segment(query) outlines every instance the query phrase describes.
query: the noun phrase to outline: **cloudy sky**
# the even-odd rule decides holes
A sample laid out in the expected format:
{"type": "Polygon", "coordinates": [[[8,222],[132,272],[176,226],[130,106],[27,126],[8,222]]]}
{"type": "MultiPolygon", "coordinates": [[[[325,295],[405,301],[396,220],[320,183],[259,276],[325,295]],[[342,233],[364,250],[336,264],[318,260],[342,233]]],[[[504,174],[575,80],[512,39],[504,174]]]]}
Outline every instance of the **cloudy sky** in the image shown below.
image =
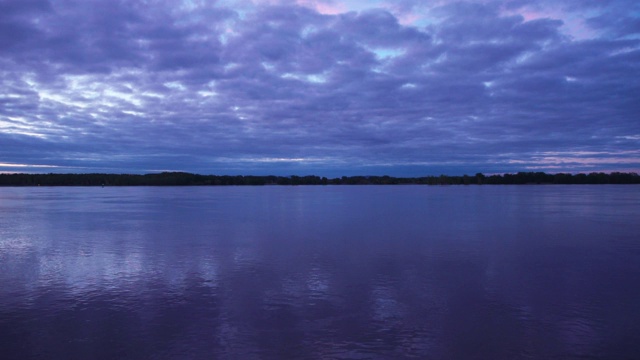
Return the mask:
{"type": "Polygon", "coordinates": [[[94,172],[141,173],[171,170],[208,174],[345,175],[390,175],[401,176],[528,171],[565,172],[640,171],[640,3],[636,0],[513,0],[509,1],[385,0],[0,0],[0,172],[94,172]]]}

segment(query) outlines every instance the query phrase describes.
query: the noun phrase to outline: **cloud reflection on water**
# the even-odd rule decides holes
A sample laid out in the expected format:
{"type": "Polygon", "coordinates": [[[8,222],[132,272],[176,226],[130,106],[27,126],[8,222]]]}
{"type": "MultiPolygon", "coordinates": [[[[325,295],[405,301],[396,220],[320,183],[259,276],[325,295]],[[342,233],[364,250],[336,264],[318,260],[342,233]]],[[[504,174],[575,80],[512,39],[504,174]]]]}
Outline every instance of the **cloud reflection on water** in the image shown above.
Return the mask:
{"type": "Polygon", "coordinates": [[[636,290],[623,287],[634,279],[633,252],[600,251],[609,245],[599,236],[606,230],[611,237],[625,238],[638,229],[629,220],[637,210],[636,202],[617,210],[618,218],[601,217],[620,204],[606,199],[640,199],[639,193],[616,187],[405,187],[126,188],[122,189],[0,189],[0,256],[1,262],[0,323],[4,353],[61,356],[69,351],[83,357],[110,358],[210,356],[225,358],[422,357],[442,358],[479,356],[501,359],[535,356],[621,354],[639,349],[623,340],[636,326],[617,323],[623,314],[634,319],[636,290]],[[608,227],[622,221],[627,227],[608,227]],[[606,305],[613,300],[617,311],[606,305]]]}

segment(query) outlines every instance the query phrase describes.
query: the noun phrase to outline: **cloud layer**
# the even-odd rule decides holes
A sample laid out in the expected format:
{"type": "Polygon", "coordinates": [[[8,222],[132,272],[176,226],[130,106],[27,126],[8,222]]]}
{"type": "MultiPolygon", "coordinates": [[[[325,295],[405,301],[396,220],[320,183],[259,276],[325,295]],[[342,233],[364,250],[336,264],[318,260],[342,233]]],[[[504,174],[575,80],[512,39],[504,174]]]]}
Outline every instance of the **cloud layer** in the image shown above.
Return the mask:
{"type": "Polygon", "coordinates": [[[638,171],[640,165],[640,5],[635,1],[430,1],[221,1],[7,0],[0,2],[0,171],[143,172],[166,170],[235,174],[300,174],[337,175],[368,174],[412,175],[523,171],[638,171]]]}

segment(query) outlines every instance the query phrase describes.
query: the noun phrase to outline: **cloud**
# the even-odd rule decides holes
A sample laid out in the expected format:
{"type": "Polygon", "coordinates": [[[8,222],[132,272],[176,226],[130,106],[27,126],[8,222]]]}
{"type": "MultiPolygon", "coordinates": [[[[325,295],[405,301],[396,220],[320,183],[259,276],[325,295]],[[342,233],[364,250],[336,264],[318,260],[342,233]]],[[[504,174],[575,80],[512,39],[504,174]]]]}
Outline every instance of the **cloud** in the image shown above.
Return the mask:
{"type": "MultiPolygon", "coordinates": [[[[640,106],[637,102],[640,48],[633,13],[622,13],[625,1],[586,2],[581,7],[572,2],[527,1],[491,2],[377,2],[370,8],[358,2],[142,1],[10,1],[0,3],[0,162],[6,164],[35,164],[62,171],[144,172],[153,169],[176,169],[207,173],[311,173],[334,175],[355,171],[380,172],[403,175],[518,170],[529,166],[558,170],[559,158],[530,155],[551,152],[578,154],[570,169],[606,169],[621,165],[640,168],[636,158],[623,155],[638,148],[640,106]],[[565,31],[566,24],[579,18],[590,28],[589,38],[576,38],[565,31]],[[585,152],[604,152],[610,154],[597,161],[585,152]],[[417,13],[421,20],[407,23],[402,18],[417,13]],[[322,6],[331,6],[340,11],[324,11],[322,6]]],[[[36,166],[20,170],[51,170],[36,166]]]]}

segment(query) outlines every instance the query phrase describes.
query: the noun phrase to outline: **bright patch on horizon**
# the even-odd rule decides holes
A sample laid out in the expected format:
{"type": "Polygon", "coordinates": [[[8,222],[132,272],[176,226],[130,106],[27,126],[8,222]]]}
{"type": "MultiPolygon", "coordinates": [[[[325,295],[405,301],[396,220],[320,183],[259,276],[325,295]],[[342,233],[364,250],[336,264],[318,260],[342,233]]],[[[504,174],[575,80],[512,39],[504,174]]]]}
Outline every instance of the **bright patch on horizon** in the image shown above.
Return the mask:
{"type": "Polygon", "coordinates": [[[629,135],[627,136],[620,136],[616,137],[619,138],[629,140],[640,140],[640,135],[629,135]]]}
{"type": "Polygon", "coordinates": [[[49,165],[29,164],[25,164],[5,163],[0,163],[0,167],[19,168],[59,168],[60,166],[53,165],[49,165]]]}
{"type": "Polygon", "coordinates": [[[244,157],[236,158],[225,157],[221,158],[217,158],[215,161],[225,163],[236,163],[240,162],[253,163],[329,163],[338,160],[330,158],[306,157],[244,157]]]}
{"type": "Polygon", "coordinates": [[[507,161],[510,164],[518,164],[530,166],[550,166],[573,165],[587,166],[616,165],[635,165],[640,164],[640,150],[630,150],[626,151],[610,151],[606,152],[590,151],[562,152],[544,152],[534,155],[528,159],[511,159],[507,161]]]}

